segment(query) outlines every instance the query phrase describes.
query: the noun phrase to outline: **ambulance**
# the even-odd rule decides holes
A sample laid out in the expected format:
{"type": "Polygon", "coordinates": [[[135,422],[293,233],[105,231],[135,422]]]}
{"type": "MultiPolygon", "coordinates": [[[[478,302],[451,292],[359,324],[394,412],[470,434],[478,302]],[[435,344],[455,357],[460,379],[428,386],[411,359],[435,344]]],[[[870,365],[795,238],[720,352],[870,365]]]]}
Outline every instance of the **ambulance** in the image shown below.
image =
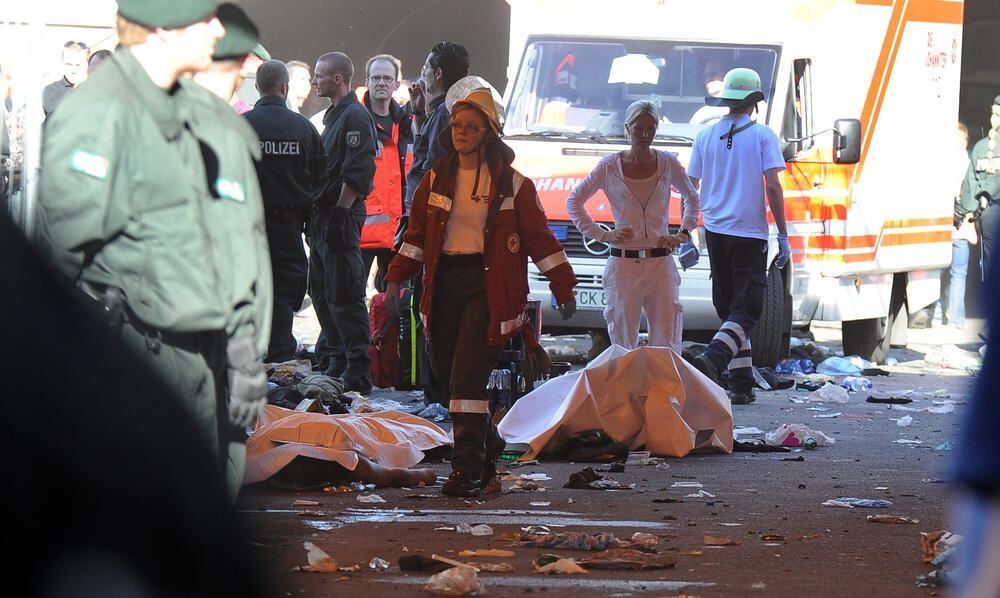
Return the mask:
{"type": "MultiPolygon", "coordinates": [[[[752,338],[756,365],[772,365],[787,354],[791,329],[819,321],[841,321],[845,353],[882,361],[891,345],[904,345],[907,315],[939,299],[941,270],[951,262],[952,202],[960,184],[957,132],[963,7],[961,0],[712,0],[510,0],[511,24],[505,138],[518,155],[514,166],[534,181],[551,228],[564,246],[579,279],[576,316],[563,323],[552,305],[545,278],[532,268],[529,274],[532,296],[542,301],[552,332],[605,330],[602,276],[609,246],[580,235],[564,208],[567,195],[604,155],[628,148],[623,125],[624,108],[639,98],[657,103],[662,118],[654,145],[688,162],[694,136],[722,116],[718,109],[705,108],[704,99],[729,68],[750,67],[759,72],[767,99],[758,106],[757,119],[778,134],[787,165],[782,177],[793,260],[783,269],[769,268],[765,310],[752,338]]],[[[686,334],[693,338],[720,325],[712,304],[709,261],[703,247],[699,264],[683,272],[680,290],[686,334]]],[[[594,219],[610,229],[613,221],[607,199],[599,193],[586,204],[594,219]]],[[[680,198],[675,194],[671,204],[671,225],[679,225],[680,198]]],[[[772,218],[770,256],[777,252],[772,218]]]]}

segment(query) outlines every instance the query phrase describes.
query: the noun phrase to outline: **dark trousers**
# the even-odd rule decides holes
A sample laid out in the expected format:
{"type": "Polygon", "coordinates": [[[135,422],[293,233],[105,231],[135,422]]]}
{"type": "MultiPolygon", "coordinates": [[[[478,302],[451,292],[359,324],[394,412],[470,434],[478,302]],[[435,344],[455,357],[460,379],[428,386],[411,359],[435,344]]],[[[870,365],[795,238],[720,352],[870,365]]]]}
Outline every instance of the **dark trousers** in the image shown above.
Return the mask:
{"type": "Polygon", "coordinates": [[[316,354],[321,364],[328,364],[327,375],[343,378],[348,387],[366,387],[371,386],[370,360],[367,352],[371,343],[368,313],[365,298],[366,279],[359,245],[364,216],[355,214],[350,217],[348,232],[353,238],[353,248],[332,250],[322,237],[315,239],[311,246],[309,281],[310,292],[322,333],[316,347],[316,354]]]}
{"type": "Polygon", "coordinates": [[[301,307],[306,291],[308,279],[308,263],[303,244],[302,235],[304,221],[300,211],[293,207],[265,208],[267,237],[269,245],[272,270],[274,300],[271,332],[268,350],[267,361],[283,361],[293,358],[297,347],[297,342],[292,333],[294,315],[301,307]]]}
{"type": "MultiPolygon", "coordinates": [[[[431,358],[430,344],[425,335],[421,335],[419,353],[419,380],[426,404],[438,403],[446,407],[448,406],[447,393],[447,384],[439,384],[431,358]]],[[[419,306],[423,293],[423,279],[422,275],[414,278],[412,282],[413,301],[415,306],[419,306]]]]}
{"type": "Polygon", "coordinates": [[[489,313],[483,269],[481,265],[451,267],[447,265],[448,256],[443,256],[437,278],[431,325],[430,345],[432,362],[442,395],[449,403],[451,412],[462,412],[464,406],[488,414],[488,400],[486,385],[500,353],[500,348],[486,343],[489,321],[489,313]],[[482,402],[482,406],[470,405],[469,400],[482,402]]]}
{"type": "Polygon", "coordinates": [[[723,323],[705,351],[705,355],[721,370],[728,366],[730,375],[730,390],[737,392],[748,392],[754,384],[752,371],[750,335],[762,312],[766,286],[767,241],[715,233],[705,231],[711,268],[713,305],[723,323]]]}
{"type": "Polygon", "coordinates": [[[979,232],[981,240],[980,248],[982,252],[983,268],[983,275],[984,279],[990,274],[992,265],[991,260],[993,256],[993,248],[995,239],[1000,230],[997,229],[1000,224],[1000,205],[994,204],[983,210],[980,216],[980,223],[979,232]]]}
{"type": "Polygon", "coordinates": [[[373,263],[377,263],[377,269],[374,282],[375,289],[379,292],[384,292],[386,289],[386,283],[384,277],[394,254],[391,249],[363,249],[361,251],[366,279],[370,274],[373,263]]]}
{"type": "Polygon", "coordinates": [[[432,317],[430,342],[432,363],[441,394],[447,400],[454,424],[453,470],[463,472],[477,480],[481,478],[487,455],[487,444],[493,436],[486,385],[502,349],[488,344],[486,340],[489,323],[489,310],[482,264],[466,255],[454,260],[442,255],[437,277],[432,317]]]}

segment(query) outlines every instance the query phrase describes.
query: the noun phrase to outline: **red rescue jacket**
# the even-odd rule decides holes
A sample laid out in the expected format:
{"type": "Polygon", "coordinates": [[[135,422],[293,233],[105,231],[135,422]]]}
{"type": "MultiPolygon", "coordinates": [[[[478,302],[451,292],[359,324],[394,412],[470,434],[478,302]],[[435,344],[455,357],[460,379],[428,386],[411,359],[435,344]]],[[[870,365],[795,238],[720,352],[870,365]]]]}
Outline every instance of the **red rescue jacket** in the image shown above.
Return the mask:
{"type": "MultiPolygon", "coordinates": [[[[489,197],[490,208],[484,235],[484,266],[490,318],[487,342],[500,347],[525,324],[528,290],[527,261],[529,254],[537,268],[550,280],[550,288],[560,305],[574,300],[573,289],[577,281],[563,248],[550,230],[532,181],[512,168],[513,152],[501,143],[493,143],[487,151],[487,163],[492,181],[489,197]]],[[[389,267],[386,280],[399,283],[411,279],[423,268],[423,294],[420,305],[425,334],[430,335],[430,324],[439,262],[454,194],[457,168],[457,156],[452,154],[443,158],[425,175],[416,191],[404,242],[389,267]]]]}
{"type": "MultiPolygon", "coordinates": [[[[412,160],[412,154],[407,153],[412,141],[412,117],[394,101],[390,102],[390,112],[393,122],[392,131],[386,131],[376,123],[378,150],[375,161],[376,168],[373,183],[373,190],[365,200],[367,212],[365,224],[362,230],[361,249],[393,249],[395,235],[404,212],[405,181],[407,162],[412,160]]],[[[366,108],[371,109],[369,95],[366,91],[362,99],[366,108]]]]}

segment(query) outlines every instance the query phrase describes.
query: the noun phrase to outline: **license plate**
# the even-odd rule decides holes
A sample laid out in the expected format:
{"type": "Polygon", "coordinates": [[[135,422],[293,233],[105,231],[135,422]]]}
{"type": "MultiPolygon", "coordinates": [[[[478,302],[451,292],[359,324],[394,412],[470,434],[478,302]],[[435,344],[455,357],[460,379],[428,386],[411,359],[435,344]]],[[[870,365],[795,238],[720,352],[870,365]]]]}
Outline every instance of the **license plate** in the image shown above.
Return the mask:
{"type": "Polygon", "coordinates": [[[606,306],[606,292],[602,289],[576,289],[577,308],[583,310],[603,310],[606,306]]]}
{"type": "Polygon", "coordinates": [[[560,241],[566,241],[568,234],[568,225],[548,225],[555,238],[560,241]]]}

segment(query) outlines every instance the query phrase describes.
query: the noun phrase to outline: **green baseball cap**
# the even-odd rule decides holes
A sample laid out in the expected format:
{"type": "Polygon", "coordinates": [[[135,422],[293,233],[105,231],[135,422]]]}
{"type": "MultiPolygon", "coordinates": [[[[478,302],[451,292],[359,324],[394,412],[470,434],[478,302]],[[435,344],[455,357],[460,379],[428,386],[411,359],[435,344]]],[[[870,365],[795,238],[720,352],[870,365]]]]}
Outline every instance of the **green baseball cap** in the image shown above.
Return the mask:
{"type": "Polygon", "coordinates": [[[705,103],[710,106],[723,106],[739,108],[751,105],[764,100],[765,96],[761,88],[761,80],[756,71],[748,68],[735,68],[726,73],[723,82],[723,90],[719,97],[709,96],[705,98],[705,103]]]}
{"type": "Polygon", "coordinates": [[[244,57],[253,51],[258,44],[259,32],[256,26],[239,6],[231,3],[223,3],[218,8],[218,16],[225,29],[225,34],[217,43],[213,56],[213,60],[223,60],[244,57]]]}
{"type": "Polygon", "coordinates": [[[214,15],[218,8],[218,0],[171,0],[167,2],[160,0],[118,0],[118,11],[121,16],[130,21],[147,27],[154,28],[172,29],[185,27],[199,22],[214,15]]]}
{"type": "Polygon", "coordinates": [[[258,43],[254,46],[255,47],[249,52],[264,61],[268,61],[272,58],[270,54],[262,44],[258,43]]]}

